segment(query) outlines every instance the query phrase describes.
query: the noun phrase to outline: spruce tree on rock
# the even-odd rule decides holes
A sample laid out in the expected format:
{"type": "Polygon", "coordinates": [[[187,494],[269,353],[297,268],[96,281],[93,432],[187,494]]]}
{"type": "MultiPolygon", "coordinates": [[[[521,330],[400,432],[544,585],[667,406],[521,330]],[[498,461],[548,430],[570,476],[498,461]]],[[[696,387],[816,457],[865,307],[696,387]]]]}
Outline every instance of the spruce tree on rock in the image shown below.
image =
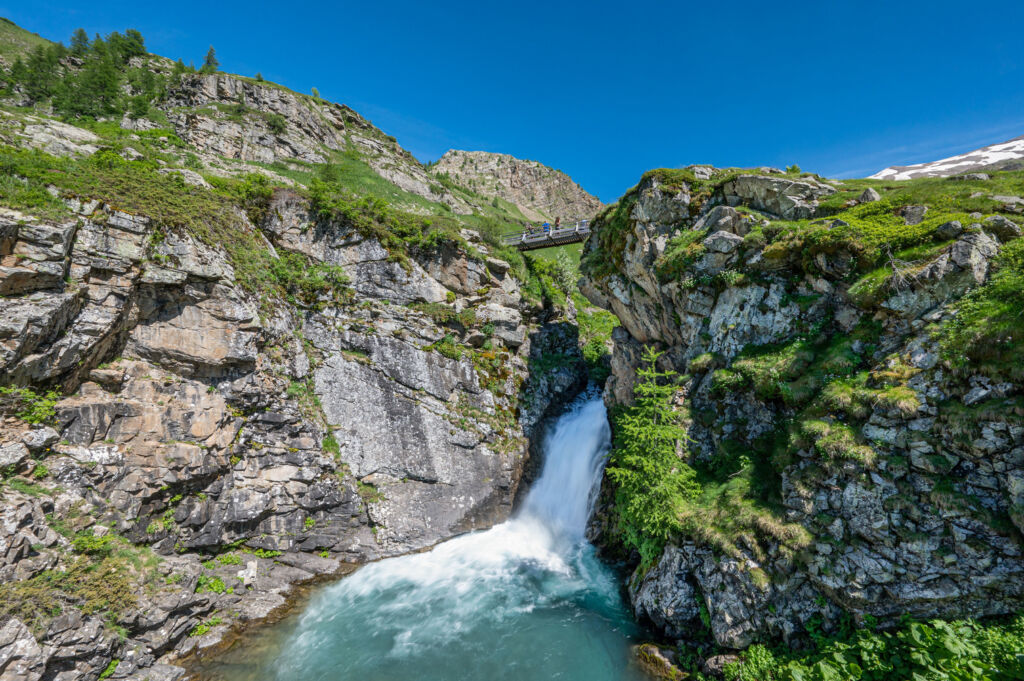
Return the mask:
{"type": "Polygon", "coordinates": [[[203,73],[215,73],[220,65],[218,60],[217,60],[214,47],[211,45],[206,55],[201,71],[203,73]]]}

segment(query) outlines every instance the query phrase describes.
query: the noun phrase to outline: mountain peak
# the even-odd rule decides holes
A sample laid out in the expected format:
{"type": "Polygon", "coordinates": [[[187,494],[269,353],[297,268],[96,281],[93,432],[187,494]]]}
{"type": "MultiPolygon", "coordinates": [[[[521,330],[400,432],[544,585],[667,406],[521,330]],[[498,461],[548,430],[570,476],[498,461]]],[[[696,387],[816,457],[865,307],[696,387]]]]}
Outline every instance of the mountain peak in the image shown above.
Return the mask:
{"type": "Polygon", "coordinates": [[[603,206],[600,200],[584,190],[565,173],[536,161],[519,159],[508,154],[477,151],[448,150],[430,170],[436,176],[446,176],[486,197],[502,199],[515,205],[528,220],[570,220],[594,217],[603,206]]]}

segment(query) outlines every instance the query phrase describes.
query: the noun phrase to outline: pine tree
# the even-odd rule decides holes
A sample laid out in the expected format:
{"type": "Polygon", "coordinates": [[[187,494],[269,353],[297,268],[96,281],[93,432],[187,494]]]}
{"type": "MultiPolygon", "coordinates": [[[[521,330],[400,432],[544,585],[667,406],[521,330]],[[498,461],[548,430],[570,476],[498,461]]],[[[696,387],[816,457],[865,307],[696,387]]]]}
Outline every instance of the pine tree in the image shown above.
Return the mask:
{"type": "Polygon", "coordinates": [[[220,65],[217,59],[214,47],[211,45],[205,57],[203,66],[200,71],[202,73],[215,73],[220,65]]]}
{"type": "Polygon", "coordinates": [[[133,29],[128,29],[125,33],[125,57],[126,61],[131,58],[145,56],[147,53],[145,47],[143,35],[137,30],[133,29]]]}
{"type": "Polygon", "coordinates": [[[77,57],[82,57],[86,55],[90,49],[90,43],[89,38],[86,32],[82,27],[75,30],[70,39],[70,48],[71,54],[77,57]]]}
{"type": "Polygon", "coordinates": [[[638,381],[634,389],[634,404],[617,413],[614,418],[615,435],[608,474],[616,485],[616,509],[625,544],[639,551],[643,564],[650,565],[657,559],[665,542],[680,529],[679,513],[685,503],[701,491],[694,470],[676,455],[677,442],[688,442],[687,432],[679,424],[672,403],[676,390],[673,381],[677,375],[675,371],[659,371],[656,365],[661,354],[646,346],[641,359],[645,366],[637,371],[638,381]]]}
{"type": "Polygon", "coordinates": [[[264,80],[262,75],[259,71],[255,76],[255,80],[258,82],[263,82],[264,80]]]}
{"type": "Polygon", "coordinates": [[[314,86],[311,90],[311,92],[312,96],[317,99],[320,99],[320,94],[319,90],[315,87],[314,86]]]}
{"type": "Polygon", "coordinates": [[[30,54],[25,64],[24,76],[19,80],[24,92],[32,101],[40,101],[46,99],[52,94],[57,81],[57,62],[58,56],[56,51],[38,45],[30,54]]]}

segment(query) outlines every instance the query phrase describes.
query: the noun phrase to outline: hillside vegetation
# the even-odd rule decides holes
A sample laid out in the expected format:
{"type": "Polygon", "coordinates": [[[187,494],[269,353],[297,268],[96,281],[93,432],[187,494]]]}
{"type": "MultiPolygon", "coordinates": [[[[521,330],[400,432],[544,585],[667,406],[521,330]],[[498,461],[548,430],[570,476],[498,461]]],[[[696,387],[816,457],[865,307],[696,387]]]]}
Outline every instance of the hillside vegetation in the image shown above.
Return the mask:
{"type": "Polygon", "coordinates": [[[616,342],[608,390],[615,436],[602,521],[607,544],[638,564],[630,585],[636,611],[672,636],[687,639],[705,655],[762,642],[729,678],[758,679],[903,678],[1014,678],[1024,646],[998,621],[957,646],[959,624],[906,624],[905,618],[1010,616],[1022,608],[1024,498],[1019,489],[1021,350],[1024,335],[1019,197],[1024,194],[1024,172],[902,181],[828,180],[808,172],[696,168],[654,170],[598,217],[582,258],[585,295],[616,313],[628,335],[616,342]],[[818,654],[807,659],[784,651],[804,646],[817,640],[818,654]],[[638,433],[659,440],[636,452],[638,433]],[[983,652],[987,636],[1003,647],[983,652]]]}

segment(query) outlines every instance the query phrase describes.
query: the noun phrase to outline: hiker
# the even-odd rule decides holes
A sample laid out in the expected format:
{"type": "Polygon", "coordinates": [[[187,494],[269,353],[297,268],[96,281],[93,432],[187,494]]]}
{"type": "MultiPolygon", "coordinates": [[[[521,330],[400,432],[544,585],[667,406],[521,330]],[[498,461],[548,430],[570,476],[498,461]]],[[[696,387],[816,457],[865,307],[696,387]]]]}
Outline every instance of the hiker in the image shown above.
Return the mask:
{"type": "Polygon", "coordinates": [[[550,232],[550,223],[544,221],[543,226],[543,230],[546,235],[550,232]]]}
{"type": "Polygon", "coordinates": [[[560,227],[560,217],[556,217],[554,228],[556,230],[558,230],[560,227]]]}

